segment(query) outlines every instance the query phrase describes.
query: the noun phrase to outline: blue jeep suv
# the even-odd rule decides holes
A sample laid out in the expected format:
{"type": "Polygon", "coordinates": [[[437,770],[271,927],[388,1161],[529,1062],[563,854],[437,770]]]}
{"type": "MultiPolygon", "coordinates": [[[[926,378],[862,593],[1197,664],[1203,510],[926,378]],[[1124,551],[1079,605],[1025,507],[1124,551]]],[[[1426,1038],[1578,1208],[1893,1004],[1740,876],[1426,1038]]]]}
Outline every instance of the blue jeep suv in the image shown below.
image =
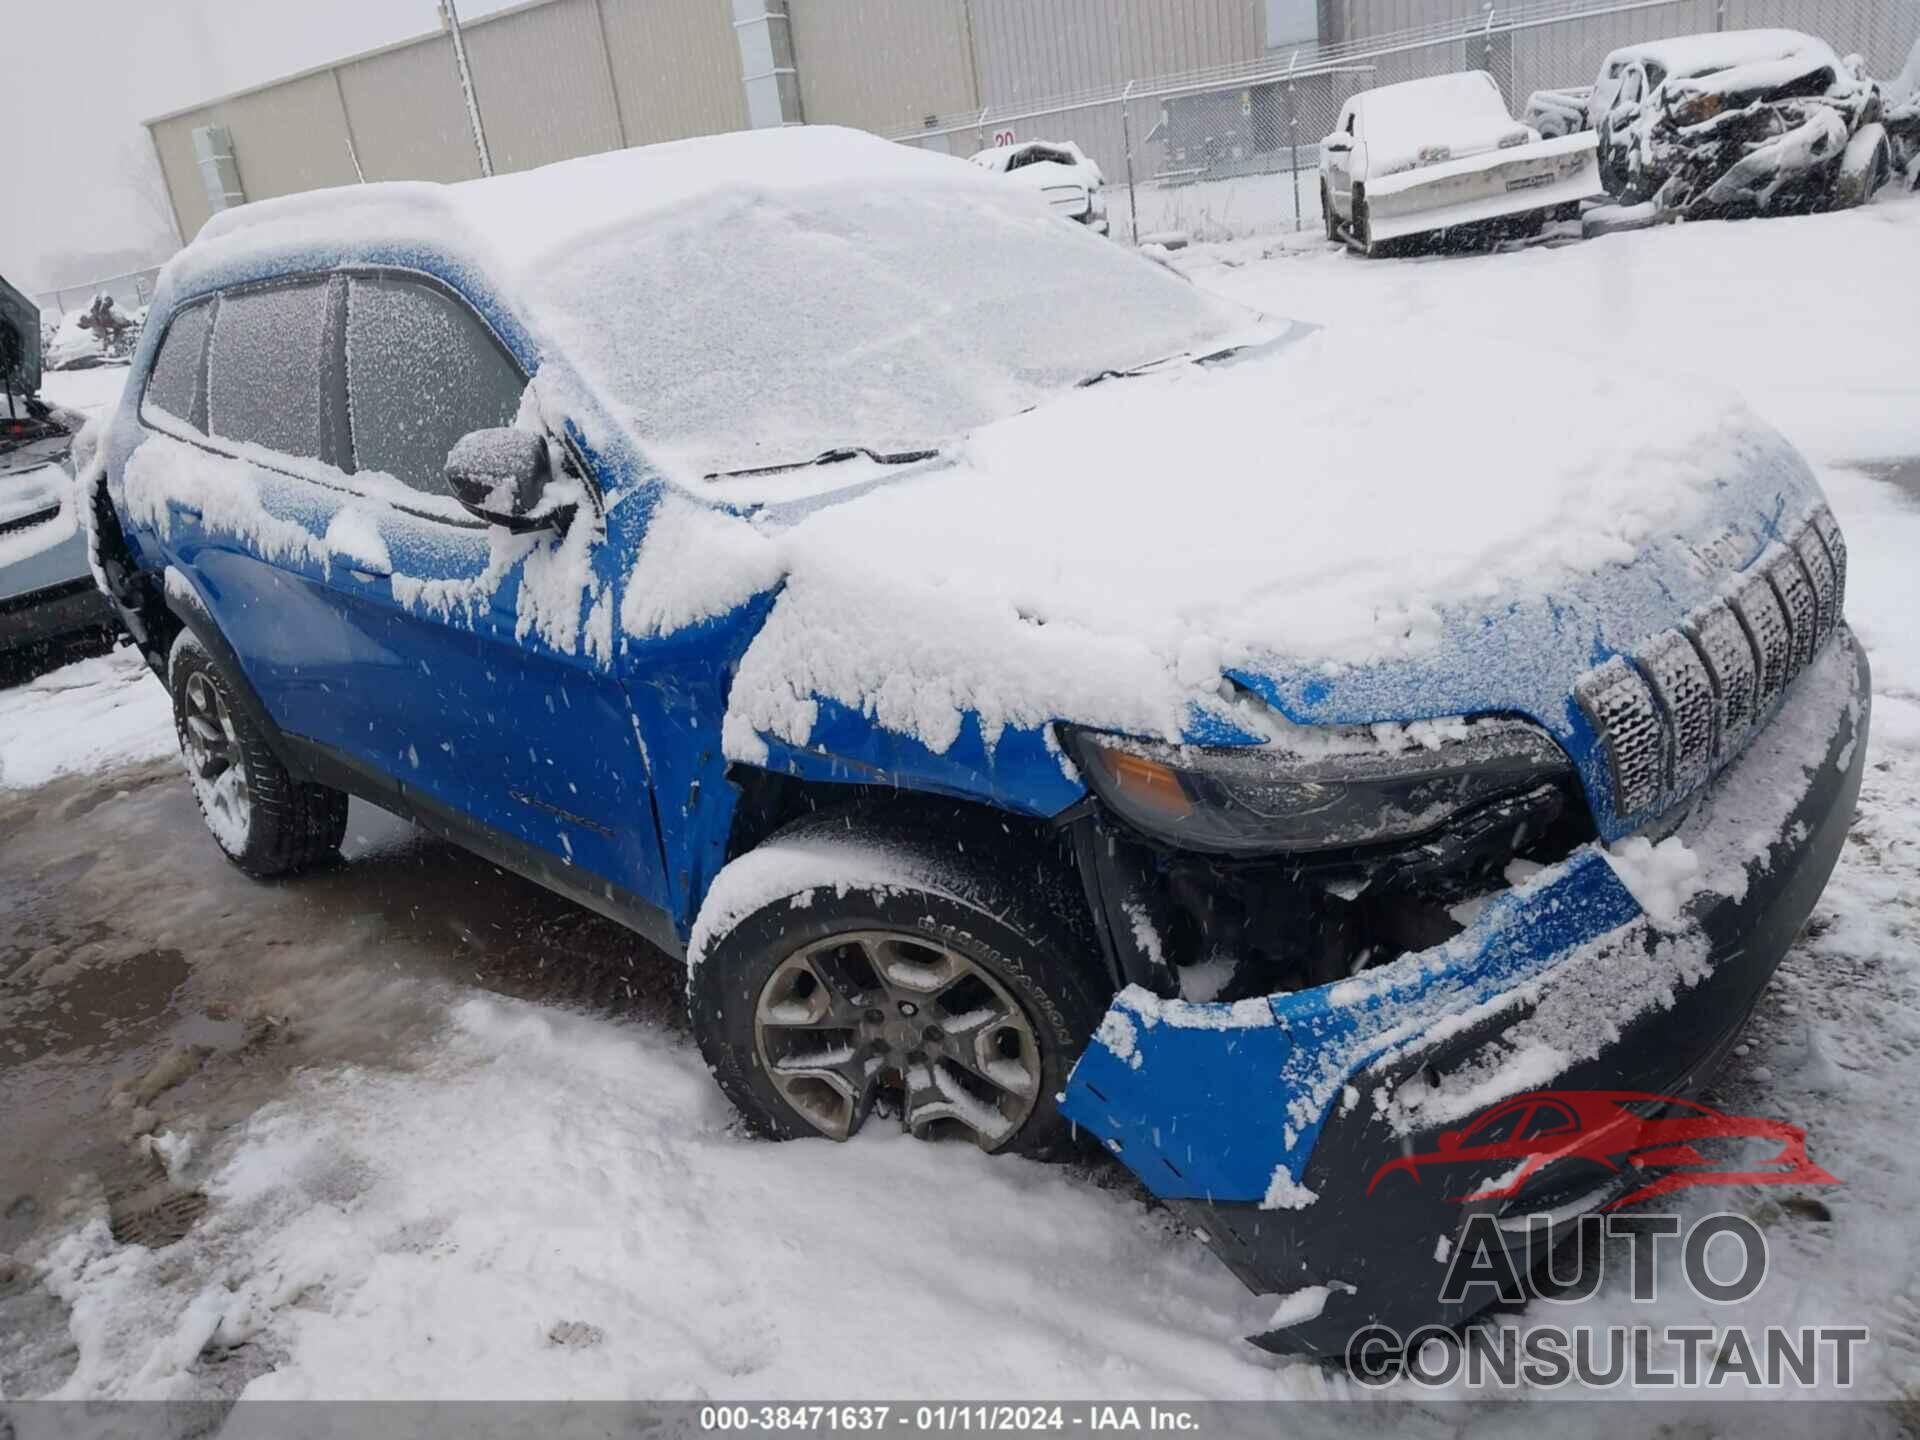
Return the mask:
{"type": "Polygon", "coordinates": [[[1234,307],[956,161],[842,131],[804,127],[633,150],[460,185],[381,184],[270,201],[220,215],[166,268],[120,409],[85,480],[103,579],[173,704],[189,776],[217,845],[248,874],[278,876],[332,859],[358,795],[619,921],[688,963],[691,1023],[720,1084],[759,1134],[843,1139],[872,1123],[1033,1155],[1094,1135],[1260,1293],[1310,1293],[1261,1344],[1334,1354],[1360,1325],[1464,1320],[1472,1301],[1440,1302],[1435,1257],[1489,1205],[1518,1264],[1618,1193],[1609,1177],[1547,1165],[1519,1198],[1474,1201],[1488,1176],[1369,1188],[1376,1170],[1496,1101],[1546,1085],[1684,1096],[1710,1076],[1825,883],[1849,824],[1866,746],[1867,668],[1841,617],[1846,548],[1804,460],[1733,398],[1612,376],[1568,394],[1555,368],[1458,335],[1385,339],[1292,323],[1234,307]]]}

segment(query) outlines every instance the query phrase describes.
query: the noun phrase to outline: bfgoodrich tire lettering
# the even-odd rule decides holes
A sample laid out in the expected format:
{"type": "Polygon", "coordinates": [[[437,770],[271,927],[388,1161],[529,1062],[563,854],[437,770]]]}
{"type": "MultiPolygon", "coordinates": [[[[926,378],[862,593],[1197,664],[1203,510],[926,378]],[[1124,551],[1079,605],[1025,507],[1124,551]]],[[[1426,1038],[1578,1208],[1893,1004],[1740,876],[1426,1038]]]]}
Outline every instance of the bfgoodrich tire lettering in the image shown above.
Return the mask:
{"type": "Polygon", "coordinates": [[[229,860],[247,874],[262,878],[294,873],[334,859],[345,832],[348,796],[329,787],[295,780],[280,763],[264,737],[235,700],[235,684],[190,631],[182,631],[170,651],[167,670],[177,734],[196,799],[211,834],[229,860]]]}
{"type": "Polygon", "coordinates": [[[989,1149],[1044,1156],[1061,1150],[1070,1133],[1054,1102],[1109,999],[1071,888],[1040,881],[1024,866],[1017,885],[959,848],[883,822],[849,830],[843,820],[809,822],[771,838],[765,846],[845,846],[847,878],[841,883],[799,888],[766,902],[707,943],[689,979],[692,1025],[709,1067],[752,1129],[770,1138],[845,1137],[866,1124],[896,1124],[927,1138],[954,1135],[989,1149]],[[865,881],[859,871],[881,845],[890,855],[913,854],[926,872],[952,875],[958,884],[903,885],[895,867],[872,865],[865,881]]]}

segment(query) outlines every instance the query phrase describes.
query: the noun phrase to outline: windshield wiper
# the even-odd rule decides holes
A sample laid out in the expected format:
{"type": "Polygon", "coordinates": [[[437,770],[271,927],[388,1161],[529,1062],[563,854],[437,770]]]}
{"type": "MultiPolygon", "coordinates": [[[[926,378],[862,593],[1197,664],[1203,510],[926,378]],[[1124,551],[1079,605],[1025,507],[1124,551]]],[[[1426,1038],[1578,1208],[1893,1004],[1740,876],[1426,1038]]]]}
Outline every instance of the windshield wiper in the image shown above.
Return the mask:
{"type": "Polygon", "coordinates": [[[895,452],[883,452],[864,445],[830,447],[810,459],[781,462],[762,466],[707,473],[702,478],[709,481],[723,478],[750,477],[779,473],[799,469],[833,464],[864,457],[878,464],[890,466],[911,463],[936,457],[941,452],[936,448],[917,449],[895,452]]]}
{"type": "Polygon", "coordinates": [[[1110,368],[1101,370],[1076,382],[1076,388],[1086,388],[1111,379],[1134,378],[1175,362],[1185,362],[1197,365],[1204,365],[1228,359],[1252,347],[1253,341],[1198,355],[1182,352],[1162,357],[1126,369],[1110,368]]]}

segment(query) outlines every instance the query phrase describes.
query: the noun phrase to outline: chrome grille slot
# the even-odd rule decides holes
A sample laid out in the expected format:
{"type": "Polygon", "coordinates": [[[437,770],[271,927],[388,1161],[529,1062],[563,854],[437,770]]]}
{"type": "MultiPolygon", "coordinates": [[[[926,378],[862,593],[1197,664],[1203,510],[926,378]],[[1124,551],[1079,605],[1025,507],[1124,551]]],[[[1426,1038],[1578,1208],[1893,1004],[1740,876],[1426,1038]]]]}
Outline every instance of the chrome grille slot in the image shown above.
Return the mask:
{"type": "Polygon", "coordinates": [[[1617,656],[1584,678],[1575,693],[1595,728],[1606,742],[1613,779],[1616,806],[1622,814],[1634,814],[1653,804],[1667,788],[1669,759],[1667,729],[1661,712],[1644,677],[1626,661],[1617,656]]]}
{"type": "Polygon", "coordinates": [[[1795,555],[1790,551],[1779,555],[1767,565],[1765,572],[1782,604],[1791,638],[1791,654],[1788,679],[1798,674],[1811,657],[1817,625],[1817,605],[1812,584],[1795,555]]]}
{"type": "Polygon", "coordinates": [[[1717,699],[1708,669],[1686,634],[1675,629],[1658,636],[1639,657],[1640,667],[1649,681],[1664,713],[1670,741],[1672,771],[1668,782],[1680,789],[1690,789],[1707,775],[1714,755],[1717,730],[1717,699]]]}
{"type": "Polygon", "coordinates": [[[1717,696],[1716,750],[1731,750],[1741,743],[1755,716],[1758,668],[1752,644],[1737,616],[1726,606],[1714,605],[1700,611],[1690,621],[1689,632],[1706,663],[1717,696]]]}
{"type": "Polygon", "coordinates": [[[1616,813],[1623,818],[1651,814],[1705,781],[1718,763],[1738,752],[1790,683],[1840,625],[1844,607],[1846,544],[1825,506],[1815,509],[1785,546],[1769,546],[1762,560],[1728,597],[1703,606],[1681,627],[1653,635],[1630,656],[1618,654],[1576,681],[1573,694],[1603,743],[1616,813]]]}
{"type": "Polygon", "coordinates": [[[1815,649],[1832,633],[1838,618],[1837,610],[1838,590],[1834,568],[1825,546],[1816,532],[1810,527],[1800,533],[1793,547],[1811,583],[1816,605],[1815,631],[1813,645],[1815,649]]]}
{"type": "Polygon", "coordinates": [[[1757,709],[1764,709],[1778,697],[1785,687],[1791,659],[1792,643],[1785,613],[1772,587],[1763,574],[1754,576],[1743,585],[1734,598],[1734,607],[1745,624],[1760,660],[1760,682],[1757,709]]]}

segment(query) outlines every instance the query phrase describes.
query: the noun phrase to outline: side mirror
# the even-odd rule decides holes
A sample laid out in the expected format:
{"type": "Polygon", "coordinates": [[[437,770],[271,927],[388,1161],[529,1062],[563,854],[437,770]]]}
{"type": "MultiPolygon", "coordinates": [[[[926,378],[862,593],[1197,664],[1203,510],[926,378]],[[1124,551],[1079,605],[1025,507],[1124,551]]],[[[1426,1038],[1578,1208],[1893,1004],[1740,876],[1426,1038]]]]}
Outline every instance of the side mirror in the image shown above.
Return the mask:
{"type": "Polygon", "coordinates": [[[483,519],[519,532],[557,525],[562,507],[547,504],[547,489],[552,474],[546,439],[537,433],[511,428],[493,428],[470,432],[458,440],[447,456],[444,472],[449,491],[466,509],[483,519]]]}
{"type": "Polygon", "coordinates": [[[1345,153],[1350,151],[1352,147],[1352,141],[1350,137],[1342,133],[1331,136],[1323,141],[1322,148],[1328,152],[1337,153],[1345,153]]]}
{"type": "Polygon", "coordinates": [[[1462,1133],[1457,1130],[1449,1130],[1441,1133],[1437,1138],[1437,1146],[1440,1151],[1450,1153],[1459,1150],[1462,1140],[1462,1133]]]}

